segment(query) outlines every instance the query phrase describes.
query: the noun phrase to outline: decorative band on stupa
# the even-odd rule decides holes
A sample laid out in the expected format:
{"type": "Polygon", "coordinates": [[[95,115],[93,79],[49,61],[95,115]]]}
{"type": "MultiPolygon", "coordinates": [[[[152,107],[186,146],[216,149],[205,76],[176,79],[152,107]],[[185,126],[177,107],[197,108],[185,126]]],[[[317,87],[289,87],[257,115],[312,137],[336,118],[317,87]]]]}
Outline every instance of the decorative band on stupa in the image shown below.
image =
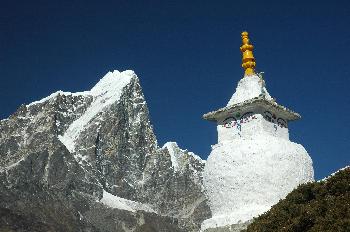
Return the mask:
{"type": "Polygon", "coordinates": [[[242,59],[242,67],[243,67],[245,71],[244,76],[249,76],[254,74],[255,73],[254,69],[256,65],[255,60],[253,53],[253,48],[255,47],[251,44],[249,42],[248,32],[245,31],[241,33],[242,39],[242,45],[240,48],[241,51],[243,56],[242,59]]]}

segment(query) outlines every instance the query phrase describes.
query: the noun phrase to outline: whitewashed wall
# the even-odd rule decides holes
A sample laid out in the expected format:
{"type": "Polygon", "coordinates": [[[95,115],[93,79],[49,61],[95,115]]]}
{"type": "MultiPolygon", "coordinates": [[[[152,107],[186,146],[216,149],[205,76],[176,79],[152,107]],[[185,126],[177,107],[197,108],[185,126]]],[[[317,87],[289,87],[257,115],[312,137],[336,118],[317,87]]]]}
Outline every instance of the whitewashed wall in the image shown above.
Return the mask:
{"type": "Polygon", "coordinates": [[[255,136],[259,136],[264,134],[289,140],[289,133],[288,128],[284,127],[280,125],[276,122],[270,122],[265,119],[262,114],[253,114],[253,115],[242,120],[228,120],[224,121],[224,120],[219,121],[217,126],[218,136],[218,143],[230,141],[237,139],[245,138],[246,139],[251,138],[255,136]]]}

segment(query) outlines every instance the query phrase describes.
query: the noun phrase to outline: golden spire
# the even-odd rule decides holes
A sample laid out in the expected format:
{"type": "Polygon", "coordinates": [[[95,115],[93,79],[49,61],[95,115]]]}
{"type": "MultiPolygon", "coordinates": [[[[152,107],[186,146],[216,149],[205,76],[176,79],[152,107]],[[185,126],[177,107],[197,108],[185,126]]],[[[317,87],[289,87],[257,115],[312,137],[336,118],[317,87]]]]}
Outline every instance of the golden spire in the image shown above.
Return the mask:
{"type": "Polygon", "coordinates": [[[244,76],[247,76],[252,75],[255,73],[254,69],[256,65],[254,56],[253,55],[253,51],[252,53],[254,46],[250,44],[249,43],[248,32],[244,31],[241,35],[242,35],[242,45],[240,48],[240,49],[243,54],[242,62],[242,66],[245,70],[245,72],[244,76]]]}

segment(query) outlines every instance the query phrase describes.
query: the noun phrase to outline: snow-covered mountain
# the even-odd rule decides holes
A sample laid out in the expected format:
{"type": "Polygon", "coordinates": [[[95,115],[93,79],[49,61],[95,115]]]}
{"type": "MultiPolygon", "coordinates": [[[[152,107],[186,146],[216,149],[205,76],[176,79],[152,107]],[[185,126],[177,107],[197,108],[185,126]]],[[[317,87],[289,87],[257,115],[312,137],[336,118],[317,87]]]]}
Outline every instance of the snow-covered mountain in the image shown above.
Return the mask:
{"type": "Polygon", "coordinates": [[[176,143],[172,142],[159,147],[150,122],[148,109],[137,75],[132,71],[114,71],[108,73],[89,91],[74,93],[59,91],[38,101],[22,106],[9,118],[0,121],[0,210],[9,210],[15,218],[31,218],[47,232],[47,228],[58,231],[146,231],[198,231],[202,221],[211,216],[203,191],[202,174],[205,162],[193,153],[179,148],[176,143]]]}

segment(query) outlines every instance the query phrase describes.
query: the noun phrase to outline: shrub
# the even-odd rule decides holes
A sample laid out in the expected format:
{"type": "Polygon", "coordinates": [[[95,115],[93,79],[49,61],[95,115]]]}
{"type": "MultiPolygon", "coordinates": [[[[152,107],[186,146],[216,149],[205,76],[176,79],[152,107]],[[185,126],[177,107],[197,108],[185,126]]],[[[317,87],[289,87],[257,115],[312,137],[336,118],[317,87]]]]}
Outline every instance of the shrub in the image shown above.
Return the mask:
{"type": "Polygon", "coordinates": [[[287,195],[285,199],[281,200],[267,212],[256,218],[253,223],[248,226],[246,232],[266,232],[273,231],[296,232],[303,232],[307,231],[314,232],[346,232],[350,231],[350,167],[347,167],[325,180],[317,182],[304,184],[300,186],[287,195]]]}

